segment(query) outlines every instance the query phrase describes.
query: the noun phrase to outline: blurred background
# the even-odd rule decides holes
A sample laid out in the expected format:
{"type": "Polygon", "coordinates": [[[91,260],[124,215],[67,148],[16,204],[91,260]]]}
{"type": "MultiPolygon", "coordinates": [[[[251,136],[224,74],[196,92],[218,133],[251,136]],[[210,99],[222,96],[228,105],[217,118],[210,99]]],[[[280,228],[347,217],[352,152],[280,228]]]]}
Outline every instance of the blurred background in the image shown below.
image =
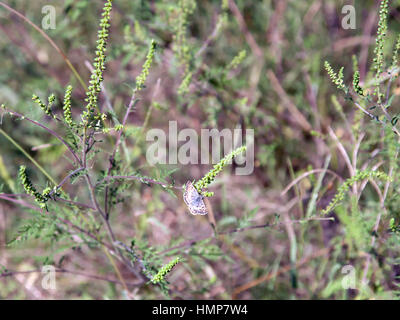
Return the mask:
{"type": "MultiPolygon", "coordinates": [[[[162,187],[133,181],[124,188],[112,213],[111,222],[118,239],[128,244],[134,239],[138,249],[159,267],[178,255],[185,259],[167,276],[170,299],[314,299],[395,298],[398,292],[399,260],[399,239],[387,232],[388,222],[383,223],[368,271],[368,286],[360,290],[367,257],[371,250],[371,232],[379,207],[379,198],[371,186],[366,186],[360,198],[358,216],[346,215],[352,204],[347,200],[339,212],[322,217],[321,210],[325,208],[349,174],[345,161],[338,150],[336,138],[351,155],[355,133],[365,135],[356,158],[360,165],[372,166],[382,161],[381,128],[358,111],[331,82],[323,67],[326,59],[337,70],[344,65],[345,82],[352,83],[353,55],[357,57],[362,84],[368,79],[379,15],[379,1],[282,0],[174,1],[164,0],[132,1],[114,0],[103,90],[99,99],[99,108],[107,112],[109,103],[121,122],[130,98],[130,92],[145,60],[151,39],[157,41],[157,52],[148,79],[125,129],[126,137],[121,154],[129,169],[159,180],[169,173],[168,181],[180,186],[187,181],[200,178],[211,169],[212,165],[191,165],[149,166],[145,157],[148,144],[138,137],[139,131],[154,128],[168,129],[168,121],[177,120],[178,129],[192,128],[199,132],[202,128],[255,129],[255,168],[251,176],[234,175],[235,165],[226,167],[209,189],[215,193],[209,200],[213,212],[208,217],[189,215],[179,188],[167,193],[162,187]],[[344,29],[342,7],[349,4],[355,7],[356,29],[344,29]],[[343,268],[349,264],[355,277],[355,286],[343,289],[343,268]],[[216,225],[219,235],[215,236],[212,225],[216,225]],[[329,216],[335,220],[319,220],[329,216]]],[[[109,280],[117,278],[101,249],[77,244],[68,237],[50,241],[34,237],[11,247],[5,246],[32,215],[32,211],[21,203],[4,199],[0,200],[0,267],[16,274],[0,277],[0,299],[124,299],[123,287],[109,280]],[[41,272],[22,272],[40,269],[43,264],[51,264],[83,274],[57,273],[57,290],[44,290],[41,286],[41,272]],[[85,275],[100,275],[96,280],[85,275]]],[[[45,37],[22,18],[0,4],[0,101],[10,109],[43,122],[61,135],[66,135],[65,130],[49,120],[31,99],[33,93],[44,99],[53,92],[57,97],[56,110],[61,110],[65,86],[73,84],[72,103],[73,116],[78,118],[84,106],[85,90],[74,75],[63,57],[45,37]]],[[[28,1],[1,1],[41,28],[44,16],[43,7],[50,4],[56,9],[55,29],[43,30],[65,54],[87,84],[96,46],[97,33],[103,0],[28,1]]],[[[15,141],[58,182],[73,168],[62,145],[44,130],[4,114],[1,118],[1,129],[15,141]]],[[[35,168],[20,149],[2,134],[0,138],[0,190],[1,194],[24,193],[17,178],[19,165],[27,165],[33,182],[42,189],[46,186],[46,177],[35,168]]],[[[390,55],[400,26],[399,1],[391,1],[386,52],[390,55]]],[[[111,145],[105,138],[92,165],[92,171],[99,174],[106,169],[111,145]]],[[[166,298],[157,286],[145,285],[131,288],[136,299],[166,298]]],[[[78,182],[64,186],[72,196],[85,200],[89,198],[83,183],[78,182]]],[[[394,201],[388,207],[389,214],[398,218],[398,204],[394,201]]],[[[121,266],[126,282],[134,282],[135,277],[121,266]]],[[[393,86],[396,102],[400,84],[396,79],[393,86]]]]}

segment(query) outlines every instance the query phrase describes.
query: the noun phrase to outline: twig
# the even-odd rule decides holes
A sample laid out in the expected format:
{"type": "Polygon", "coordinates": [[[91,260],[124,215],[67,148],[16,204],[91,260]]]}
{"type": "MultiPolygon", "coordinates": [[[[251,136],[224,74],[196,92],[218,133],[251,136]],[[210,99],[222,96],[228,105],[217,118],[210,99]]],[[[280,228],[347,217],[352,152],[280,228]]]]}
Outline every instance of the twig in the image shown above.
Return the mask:
{"type": "Polygon", "coordinates": [[[162,186],[165,188],[169,188],[182,189],[182,187],[172,186],[174,185],[168,185],[160,181],[157,181],[150,178],[143,177],[131,175],[116,175],[114,176],[107,176],[98,182],[97,181],[96,185],[100,184],[105,181],[122,179],[131,180],[138,180],[146,182],[144,183],[148,183],[157,184],[162,186]]]}
{"type": "MultiPolygon", "coordinates": [[[[135,92],[133,92],[127,109],[122,122],[122,128],[118,133],[117,138],[112,154],[109,159],[109,164],[106,177],[108,177],[110,174],[114,166],[115,159],[116,153],[118,150],[120,144],[122,133],[127,121],[132,108],[134,106],[135,100],[135,92]]],[[[108,195],[108,192],[109,188],[107,185],[105,188],[104,204],[105,218],[107,221],[109,218],[108,195]]]]}
{"type": "Polygon", "coordinates": [[[349,157],[344,147],[337,137],[336,135],[330,126],[329,125],[328,130],[329,134],[331,137],[336,143],[338,148],[344,159],[349,171],[349,173],[351,177],[355,175],[355,171],[353,167],[349,157]]]}
{"type": "Polygon", "coordinates": [[[248,29],[244,19],[234,0],[228,0],[229,7],[236,19],[239,25],[239,27],[241,31],[244,35],[246,39],[246,40],[254,54],[257,58],[261,58],[263,54],[262,51],[254,39],[254,38],[248,29]]]}
{"type": "Polygon", "coordinates": [[[195,53],[195,57],[197,58],[201,56],[201,55],[210,44],[216,37],[218,34],[219,28],[219,24],[218,15],[215,16],[217,17],[213,19],[217,21],[214,24],[213,32],[209,35],[209,36],[203,43],[200,49],[195,53]]]}
{"type": "Polygon", "coordinates": [[[0,194],[0,199],[1,199],[18,204],[19,204],[34,210],[38,210],[38,208],[34,206],[23,200],[13,198],[3,194],[0,194]]]}
{"type": "MultiPolygon", "coordinates": [[[[57,216],[55,217],[63,223],[79,231],[80,232],[85,234],[95,240],[102,245],[106,247],[110,250],[112,250],[111,246],[101,241],[98,237],[87,231],[81,228],[70,221],[57,216]]],[[[9,197],[5,196],[4,194],[0,194],[0,199],[1,199],[21,205],[27,207],[36,211],[40,211],[42,210],[38,207],[33,205],[23,200],[16,199],[9,197]]]]}
{"type": "Polygon", "coordinates": [[[81,171],[82,171],[86,169],[82,167],[75,170],[70,173],[56,186],[55,190],[53,190],[48,194],[50,195],[54,194],[56,189],[57,190],[60,189],[71,177],[81,171]]]}
{"type": "MultiPolygon", "coordinates": [[[[301,180],[312,174],[320,172],[325,172],[325,170],[323,169],[314,169],[304,173],[295,179],[281,192],[281,196],[283,196],[296,184],[301,180]]],[[[340,180],[343,181],[344,179],[336,173],[333,171],[329,169],[326,169],[326,173],[329,173],[336,177],[340,180]]]]}
{"type": "Polygon", "coordinates": [[[8,140],[19,150],[20,150],[22,154],[34,164],[54,185],[58,184],[57,183],[43,167],[31,156],[25,151],[19,143],[18,143],[10,136],[3,130],[0,127],[0,133],[8,140]]]}
{"type": "Polygon", "coordinates": [[[57,201],[63,202],[68,204],[83,208],[87,209],[96,210],[96,208],[88,204],[80,202],[74,201],[67,199],[66,199],[56,196],[55,199],[57,201]]]}
{"type": "MultiPolygon", "coordinates": [[[[387,210],[384,203],[390,186],[391,181],[388,179],[385,184],[383,195],[380,191],[379,187],[376,184],[375,188],[377,191],[378,195],[380,199],[381,210],[379,212],[376,218],[375,224],[373,228],[373,232],[371,240],[370,247],[373,248],[375,244],[376,240],[377,233],[379,226],[381,220],[382,214],[386,214],[387,210]]],[[[368,252],[366,263],[363,272],[362,283],[363,285],[367,285],[367,278],[370,264],[372,259],[372,255],[368,252]]],[[[394,169],[392,165],[389,170],[389,174],[388,175],[390,179],[393,176],[393,171],[394,169]]],[[[394,158],[394,161],[397,161],[398,155],[399,152],[397,151],[394,158]]],[[[375,181],[371,181],[372,184],[375,181]]]]}
{"type": "Polygon", "coordinates": [[[291,101],[287,94],[279,82],[279,81],[272,70],[268,70],[267,73],[273,87],[278,95],[283,101],[289,111],[292,115],[294,119],[298,124],[304,131],[309,132],[313,129],[311,125],[304,116],[298,109],[295,104],[291,101]]]}
{"type": "MultiPolygon", "coordinates": [[[[83,272],[72,270],[61,268],[56,268],[55,267],[54,272],[59,273],[67,273],[85,277],[93,279],[100,280],[117,284],[121,284],[122,285],[121,281],[97,275],[90,274],[83,272]]],[[[34,269],[36,270],[18,271],[8,271],[1,273],[0,274],[0,278],[10,277],[14,276],[18,274],[23,274],[40,273],[43,271],[39,269],[34,269]]],[[[127,283],[126,284],[126,285],[131,286],[139,286],[143,284],[140,280],[139,282],[127,283]]]]}
{"type": "Polygon", "coordinates": [[[76,153],[75,152],[67,142],[59,135],[56,132],[42,124],[23,115],[17,112],[10,110],[6,108],[3,108],[6,112],[23,120],[26,120],[42,128],[58,139],[62,144],[64,144],[73,156],[78,164],[81,164],[80,160],[76,153]]]}
{"type": "MultiPolygon", "coordinates": [[[[357,170],[357,164],[358,152],[361,145],[361,143],[365,135],[364,131],[363,133],[360,134],[355,145],[353,149],[352,160],[352,166],[355,173],[357,170]]],[[[357,195],[358,193],[358,184],[356,181],[353,186],[354,193],[357,195]]]]}

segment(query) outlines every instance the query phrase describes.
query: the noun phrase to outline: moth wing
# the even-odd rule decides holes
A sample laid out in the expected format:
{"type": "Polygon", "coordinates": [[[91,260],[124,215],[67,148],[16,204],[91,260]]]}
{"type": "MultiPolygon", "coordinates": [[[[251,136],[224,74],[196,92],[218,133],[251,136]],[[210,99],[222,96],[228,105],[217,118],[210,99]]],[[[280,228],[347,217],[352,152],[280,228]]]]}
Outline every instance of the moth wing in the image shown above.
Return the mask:
{"type": "Polygon", "coordinates": [[[188,207],[191,214],[196,215],[204,215],[208,213],[203,198],[198,192],[191,182],[189,181],[188,181],[185,188],[185,192],[183,198],[185,202],[188,207]]]}

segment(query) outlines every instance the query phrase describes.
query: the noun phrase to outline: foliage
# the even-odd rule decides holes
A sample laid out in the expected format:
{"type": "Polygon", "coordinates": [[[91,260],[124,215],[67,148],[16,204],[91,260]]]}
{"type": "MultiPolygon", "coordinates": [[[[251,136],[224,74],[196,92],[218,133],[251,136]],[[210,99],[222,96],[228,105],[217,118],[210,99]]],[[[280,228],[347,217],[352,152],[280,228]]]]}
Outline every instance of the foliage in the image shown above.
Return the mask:
{"type": "Polygon", "coordinates": [[[344,30],[340,25],[342,1],[204,1],[184,0],[174,1],[70,0],[53,2],[57,12],[57,29],[41,30],[42,1],[10,1],[6,4],[33,22],[43,34],[0,3],[1,22],[0,53],[2,72],[0,76],[0,246],[9,245],[0,259],[0,298],[11,298],[170,299],[390,299],[399,297],[400,212],[398,155],[399,143],[398,118],[399,28],[394,12],[399,1],[380,1],[379,20],[370,25],[376,8],[373,0],[356,2],[357,30],[344,30]],[[150,165],[146,160],[146,133],[153,128],[168,130],[168,120],[177,120],[180,128],[207,129],[254,129],[255,149],[254,174],[247,176],[235,176],[231,160],[245,150],[245,145],[225,157],[211,169],[208,165],[150,165]],[[189,215],[182,198],[184,182],[193,180],[200,194],[207,197],[212,209],[206,217],[189,215]],[[53,293],[40,289],[40,267],[50,263],[61,271],[57,275],[58,291],[53,293]],[[343,289],[343,266],[354,266],[356,289],[343,289]],[[36,292],[21,284],[21,279],[28,281],[31,272],[37,274],[36,292]],[[374,50],[366,40],[369,30],[377,30],[374,50]],[[44,35],[53,40],[58,51],[44,35]]]}

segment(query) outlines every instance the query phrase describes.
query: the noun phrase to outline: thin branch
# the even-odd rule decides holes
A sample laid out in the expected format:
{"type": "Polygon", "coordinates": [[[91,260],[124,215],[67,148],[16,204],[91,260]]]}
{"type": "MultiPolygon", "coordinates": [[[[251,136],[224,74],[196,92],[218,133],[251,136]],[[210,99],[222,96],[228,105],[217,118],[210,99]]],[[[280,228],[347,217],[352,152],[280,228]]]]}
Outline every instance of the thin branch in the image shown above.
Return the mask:
{"type": "Polygon", "coordinates": [[[72,148],[61,136],[51,129],[42,124],[23,115],[17,112],[10,110],[6,108],[3,108],[6,112],[23,120],[26,120],[42,128],[58,139],[62,144],[64,144],[73,156],[78,164],[81,164],[80,159],[72,148]]]}
{"type": "Polygon", "coordinates": [[[344,179],[336,173],[333,171],[329,169],[314,169],[304,173],[295,179],[281,192],[281,196],[283,196],[295,185],[301,180],[312,174],[320,172],[326,172],[331,174],[336,177],[340,180],[343,181],[344,179]]]}
{"type": "Polygon", "coordinates": [[[88,204],[87,204],[80,202],[74,201],[67,199],[66,199],[56,196],[55,199],[55,201],[58,201],[66,203],[72,205],[82,208],[94,210],[96,210],[96,208],[88,204]]]}
{"type": "MultiPolygon", "coordinates": [[[[66,273],[85,277],[87,278],[99,280],[113,283],[123,285],[119,280],[109,278],[97,275],[89,274],[84,272],[62,268],[56,268],[55,267],[54,272],[59,273],[66,273]]],[[[11,277],[20,274],[42,273],[42,270],[38,269],[34,269],[36,270],[18,271],[8,271],[1,273],[0,274],[0,278],[11,277]]],[[[126,284],[126,285],[131,286],[139,286],[143,284],[142,280],[137,282],[127,283],[126,284]]]]}
{"type": "Polygon", "coordinates": [[[16,147],[20,152],[36,166],[39,170],[41,172],[55,185],[58,184],[43,167],[28,153],[22,147],[19,143],[18,143],[10,136],[3,130],[0,127],[0,133],[16,147]]]}
{"type": "Polygon", "coordinates": [[[203,43],[200,49],[195,53],[195,57],[198,58],[201,56],[201,55],[207,48],[213,40],[217,37],[219,29],[219,21],[218,16],[217,14],[215,19],[215,15],[214,17],[214,21],[216,20],[216,22],[214,22],[214,25],[213,31],[203,43]]]}
{"type": "Polygon", "coordinates": [[[0,194],[0,199],[4,200],[21,205],[22,205],[29,208],[34,210],[38,210],[38,208],[23,200],[17,199],[16,199],[13,197],[8,196],[4,194],[0,194]]]}
{"type": "MultiPolygon", "coordinates": [[[[135,92],[133,92],[128,106],[122,122],[122,128],[118,133],[117,138],[112,154],[109,159],[109,164],[107,172],[107,178],[109,176],[114,166],[115,158],[117,152],[121,141],[122,133],[127,121],[132,108],[134,106],[135,100],[135,92]]],[[[109,187],[107,186],[105,188],[104,205],[105,217],[107,221],[109,218],[108,195],[109,187]]]]}
{"type": "Polygon", "coordinates": [[[182,189],[183,187],[174,186],[172,185],[168,185],[163,182],[144,177],[137,176],[131,175],[117,175],[115,176],[107,176],[95,184],[97,185],[103,183],[104,181],[115,180],[120,180],[118,179],[125,180],[138,180],[147,183],[157,184],[162,186],[165,188],[169,188],[182,189]]]}
{"type": "Polygon", "coordinates": [[[245,36],[246,40],[250,47],[254,55],[259,59],[262,57],[263,53],[261,49],[248,29],[245,21],[241,13],[234,0],[228,0],[229,7],[236,19],[239,25],[239,27],[242,33],[245,36]]]}
{"type": "Polygon", "coordinates": [[[336,143],[338,148],[344,159],[349,171],[349,173],[351,177],[355,175],[355,171],[353,167],[349,157],[344,147],[337,137],[336,135],[330,126],[329,125],[328,130],[329,134],[331,137],[336,143]]]}
{"type": "MultiPolygon", "coordinates": [[[[87,231],[81,228],[70,221],[56,216],[57,219],[63,223],[79,231],[80,232],[85,234],[95,240],[102,245],[106,247],[110,250],[114,249],[109,245],[101,241],[98,237],[87,231]]],[[[33,205],[23,200],[16,199],[5,196],[3,195],[5,194],[0,194],[0,199],[1,199],[21,205],[29,208],[36,211],[43,211],[38,207],[33,205]]]]}
{"type": "MultiPolygon", "coordinates": [[[[387,213],[386,207],[384,203],[385,202],[390,185],[391,182],[389,178],[385,184],[383,195],[379,188],[374,181],[370,181],[375,187],[375,188],[380,199],[381,210],[379,212],[376,218],[375,224],[373,228],[373,232],[370,244],[370,247],[373,248],[375,244],[377,236],[377,233],[381,219],[382,215],[387,213]]],[[[370,264],[372,259],[372,255],[368,252],[366,263],[363,271],[362,284],[367,286],[367,278],[370,264]]],[[[394,169],[392,164],[389,170],[388,176],[391,178],[393,175],[393,171],[394,169]]],[[[394,161],[397,161],[398,156],[399,152],[397,151],[394,158],[394,161]]]]}
{"type": "MultiPolygon", "coordinates": [[[[365,133],[361,133],[358,138],[356,143],[353,149],[352,160],[352,166],[355,173],[357,169],[357,164],[358,152],[362,141],[365,136],[365,133]]],[[[354,193],[357,195],[358,193],[358,185],[356,181],[353,186],[354,193]]]]}
{"type": "MultiPolygon", "coordinates": [[[[82,167],[81,167],[77,169],[68,174],[56,187],[56,190],[59,189],[74,175],[86,169],[82,167]]],[[[51,195],[56,191],[54,190],[53,190],[48,194],[51,195]]]]}
{"type": "Polygon", "coordinates": [[[304,131],[309,132],[312,130],[312,126],[304,116],[298,109],[296,105],[292,102],[283,88],[280,83],[274,72],[271,70],[267,70],[267,74],[271,83],[271,84],[278,95],[283,101],[289,111],[292,115],[294,120],[292,120],[297,122],[297,123],[304,131]]]}

